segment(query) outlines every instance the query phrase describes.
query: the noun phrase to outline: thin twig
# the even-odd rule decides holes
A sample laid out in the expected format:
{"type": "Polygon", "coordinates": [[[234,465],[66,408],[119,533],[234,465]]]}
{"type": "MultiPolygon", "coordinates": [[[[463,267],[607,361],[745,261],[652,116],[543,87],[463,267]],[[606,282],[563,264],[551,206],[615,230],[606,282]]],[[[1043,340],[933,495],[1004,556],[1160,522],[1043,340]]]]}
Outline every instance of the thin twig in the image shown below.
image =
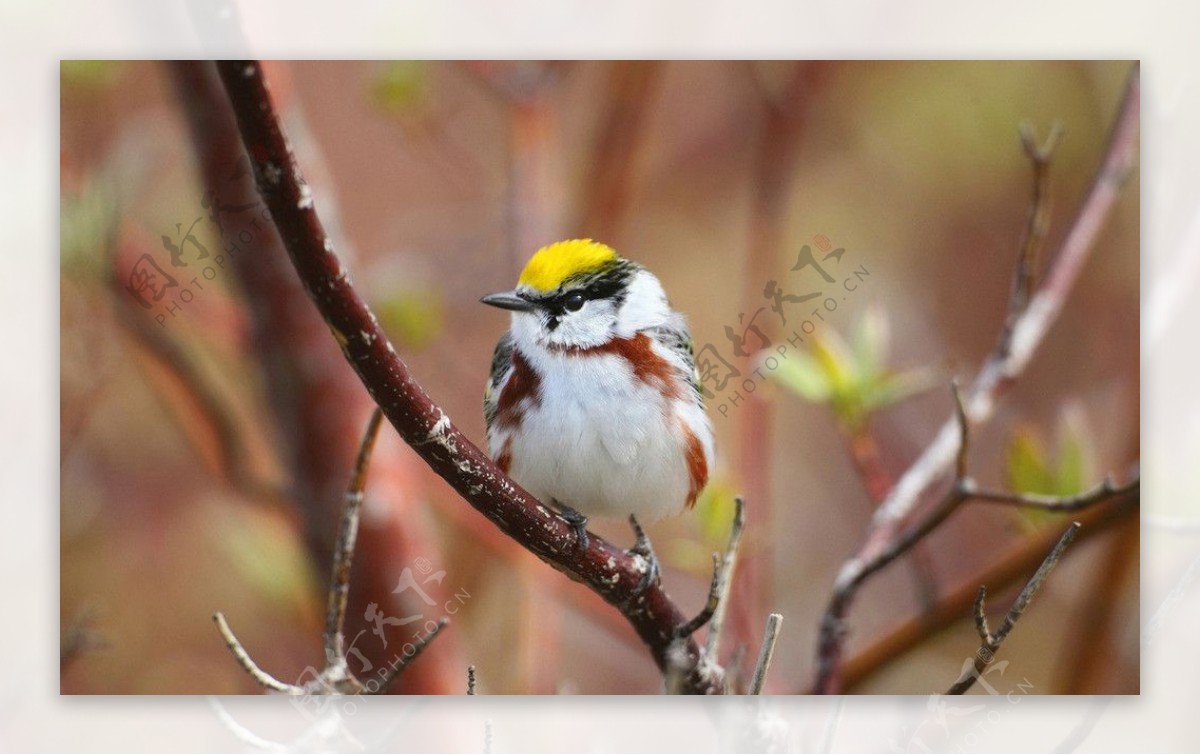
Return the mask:
{"type": "MultiPolygon", "coordinates": [[[[1139,69],[1135,63],[1130,73],[1124,94],[1116,116],[1103,161],[1077,217],[1039,287],[1016,317],[1007,316],[997,346],[985,361],[965,400],[956,399],[955,414],[941,429],[934,440],[904,474],[875,513],[861,548],[841,567],[819,629],[816,692],[838,693],[846,632],[845,618],[860,584],[946,520],[971,492],[965,469],[965,444],[968,422],[982,422],[992,414],[998,394],[1022,372],[1057,317],[1133,163],[1138,144],[1140,104],[1139,69]],[[950,492],[904,529],[903,524],[928,489],[952,469],[957,475],[950,492]]],[[[1018,292],[1028,280],[1028,243],[1022,249],[1013,290],[1018,292]]],[[[1036,217],[1045,194],[1034,197],[1032,216],[1036,217]]],[[[1034,223],[1030,237],[1036,242],[1038,226],[1034,223]]],[[[1033,157],[1047,158],[1037,149],[1033,157]]],[[[1020,299],[1010,297],[1011,308],[1020,299]]]]}
{"type": "Polygon", "coordinates": [[[384,691],[401,672],[415,661],[419,655],[423,652],[449,622],[448,617],[442,617],[432,629],[418,640],[411,644],[413,648],[411,652],[407,652],[391,662],[388,673],[383,677],[378,693],[384,691]]]}
{"type": "Polygon", "coordinates": [[[225,618],[221,612],[217,612],[212,616],[227,646],[238,662],[251,677],[263,687],[288,694],[299,694],[299,689],[294,685],[287,684],[276,679],[257,666],[230,628],[225,618]]]}
{"type": "Polygon", "coordinates": [[[987,503],[1005,504],[1020,507],[1034,508],[1056,512],[1071,512],[1089,507],[1100,501],[1116,497],[1123,497],[1140,489],[1140,477],[1136,477],[1122,485],[1115,485],[1110,477],[1106,477],[1099,485],[1076,495],[1060,497],[1029,493],[1017,493],[1001,491],[981,490],[970,486],[968,492],[972,500],[987,503]]]}
{"type": "MultiPolygon", "coordinates": [[[[898,531],[874,530],[858,556],[845,564],[835,581],[833,593],[822,619],[818,649],[818,671],[815,689],[819,693],[830,694],[841,689],[841,656],[846,628],[844,619],[850,603],[857,590],[865,580],[885,567],[942,524],[962,505],[974,499],[974,486],[965,470],[970,438],[967,415],[962,406],[962,399],[956,385],[952,384],[956,408],[954,415],[958,425],[958,447],[954,468],[963,470],[963,476],[957,476],[942,499],[910,525],[898,531]]],[[[1135,477],[1131,482],[1104,495],[1089,497],[1086,503],[1087,507],[1124,498],[1138,490],[1139,478],[1135,477]]]]}
{"type": "MultiPolygon", "coordinates": [[[[656,581],[636,597],[643,576],[638,559],[594,535],[586,549],[578,549],[573,527],[515,484],[453,424],[412,376],[375,317],[354,288],[316,212],[312,194],[290,150],[257,61],[221,61],[216,64],[232,106],[247,153],[252,156],[257,185],[295,269],[348,361],[401,437],[472,506],[528,550],[588,586],[621,611],[645,643],[660,669],[666,669],[666,651],[673,641],[675,628],[688,620],[656,581]]],[[[723,669],[711,663],[701,663],[701,648],[690,638],[686,643],[689,692],[720,692],[724,689],[723,669]]]]}
{"type": "Polygon", "coordinates": [[[1039,146],[1032,124],[1023,121],[1019,127],[1021,141],[1032,168],[1033,179],[1032,194],[1016,272],[1013,279],[1007,316],[998,352],[1004,354],[1008,353],[1016,320],[1026,308],[1035,286],[1037,256],[1049,228],[1050,207],[1048,190],[1050,158],[1060,142],[1064,132],[1060,124],[1055,123],[1045,142],[1039,146]]]}
{"type": "Polygon", "coordinates": [[[1022,591],[1008,612],[999,630],[993,635],[988,629],[985,610],[986,586],[981,585],[975,605],[977,632],[982,642],[974,657],[972,670],[964,674],[945,694],[960,695],[970,689],[986,668],[995,659],[995,654],[1008,636],[1051,571],[1061,558],[1066,549],[1074,539],[1081,525],[1073,521],[1022,591]]]}
{"type": "Polygon", "coordinates": [[[951,387],[954,400],[956,422],[959,432],[959,441],[956,456],[956,481],[962,482],[968,480],[968,462],[970,437],[969,432],[969,420],[966,414],[957,380],[952,380],[951,387]]]}
{"type": "Polygon", "coordinates": [[[676,637],[688,637],[702,627],[712,619],[720,603],[722,579],[721,560],[720,555],[714,552],[712,556],[713,566],[713,573],[707,600],[705,606],[696,617],[676,629],[676,637]]]}
{"type": "Polygon", "coordinates": [[[330,586],[328,594],[326,621],[324,635],[324,649],[329,662],[345,657],[344,627],[347,604],[351,566],[353,561],[367,469],[381,422],[383,414],[376,408],[372,413],[360,446],[351,480],[345,495],[334,554],[330,586]]]}
{"type": "Polygon", "coordinates": [[[719,643],[723,632],[739,547],[745,526],[745,500],[738,495],[735,499],[735,512],[721,568],[720,594],[710,622],[705,648],[706,656],[715,661],[718,657],[719,643]]]}
{"type": "MultiPolygon", "coordinates": [[[[990,584],[993,590],[1001,590],[1024,578],[1038,566],[1058,539],[1058,535],[1042,532],[1019,544],[995,563],[964,579],[940,595],[935,605],[929,610],[916,613],[872,640],[865,648],[845,661],[842,672],[843,692],[850,692],[875,673],[904,657],[906,653],[920,646],[942,630],[959,622],[964,614],[971,611],[980,584],[990,584]]],[[[1095,538],[1137,514],[1136,503],[1128,498],[1109,507],[1088,509],[1080,513],[1079,519],[1083,526],[1076,541],[1081,543],[1095,538]]]]}
{"type": "MultiPolygon", "coordinates": [[[[1124,95],[1119,106],[1102,164],[1070,230],[1051,263],[1039,288],[1014,323],[1009,336],[1001,336],[999,347],[989,355],[967,394],[966,410],[972,422],[979,423],[991,416],[998,393],[1021,373],[1059,313],[1106,219],[1111,211],[1137,152],[1140,108],[1139,66],[1135,63],[1129,74],[1124,95]]],[[[955,450],[955,421],[951,419],[943,425],[934,441],[900,479],[876,514],[875,526],[902,519],[911,511],[925,491],[941,478],[952,462],[955,450]]]]}
{"type": "Polygon", "coordinates": [[[385,690],[401,671],[408,666],[449,622],[444,616],[429,633],[415,642],[404,645],[413,649],[393,660],[387,673],[376,687],[361,682],[349,669],[343,632],[350,575],[355,549],[359,517],[368,467],[382,419],[382,414],[377,408],[371,415],[360,445],[351,479],[345,492],[327,602],[327,609],[323,640],[325,659],[321,672],[302,686],[283,683],[265,672],[255,663],[230,628],[222,613],[216,612],[213,617],[228,648],[242,667],[263,687],[293,695],[316,694],[377,694],[385,690]]]}
{"type": "Polygon", "coordinates": [[[768,617],[757,662],[753,674],[748,694],[755,695],[761,694],[765,682],[765,678],[771,662],[783,619],[782,615],[777,613],[771,613],[768,617]]]}

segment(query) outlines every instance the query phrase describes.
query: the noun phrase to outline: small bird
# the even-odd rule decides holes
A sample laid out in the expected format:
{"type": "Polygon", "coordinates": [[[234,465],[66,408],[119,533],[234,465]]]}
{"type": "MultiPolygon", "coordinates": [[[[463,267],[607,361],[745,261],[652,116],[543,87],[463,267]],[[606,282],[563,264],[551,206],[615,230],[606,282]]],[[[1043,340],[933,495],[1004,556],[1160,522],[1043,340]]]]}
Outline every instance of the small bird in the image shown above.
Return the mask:
{"type": "Polygon", "coordinates": [[[558,242],[537,250],[522,272],[515,290],[483,296],[481,302],[512,311],[511,326],[496,345],[484,398],[489,453],[501,469],[538,499],[552,504],[575,529],[580,548],[587,548],[587,517],[629,517],[638,539],[635,549],[650,560],[647,577],[658,568],[638,518],[651,521],[692,508],[707,481],[713,461],[713,433],[700,390],[691,340],[683,315],[672,310],[659,280],[641,265],[624,258],[604,244],[585,239],[558,242]]]}

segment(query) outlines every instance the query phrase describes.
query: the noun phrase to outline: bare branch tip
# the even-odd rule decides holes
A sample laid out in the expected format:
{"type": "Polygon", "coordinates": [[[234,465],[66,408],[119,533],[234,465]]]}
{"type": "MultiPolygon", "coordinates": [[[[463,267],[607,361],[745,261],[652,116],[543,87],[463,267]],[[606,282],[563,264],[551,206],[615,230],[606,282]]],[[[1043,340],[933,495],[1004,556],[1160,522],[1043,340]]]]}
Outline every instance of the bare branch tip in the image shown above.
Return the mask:
{"type": "Polygon", "coordinates": [[[281,682],[261,669],[253,660],[233,632],[223,614],[218,611],[213,614],[213,618],[226,645],[239,664],[257,683],[266,688],[285,693],[293,693],[297,690],[294,686],[281,682]]]}
{"type": "Polygon", "coordinates": [[[782,614],[772,612],[768,617],[758,658],[747,694],[760,695],[765,684],[765,678],[771,662],[783,620],[782,614]]]}
{"type": "Polygon", "coordinates": [[[960,389],[957,379],[952,379],[951,388],[955,404],[955,414],[959,430],[959,448],[956,457],[956,481],[961,487],[967,479],[967,460],[969,449],[969,424],[960,389]]]}
{"type": "Polygon", "coordinates": [[[1047,163],[1055,150],[1060,144],[1065,133],[1065,129],[1060,122],[1056,121],[1052,126],[1045,140],[1039,143],[1036,134],[1036,130],[1028,120],[1024,120],[1019,125],[1018,129],[1023,148],[1026,154],[1035,165],[1041,166],[1047,163]]]}
{"type": "Polygon", "coordinates": [[[369,463],[383,418],[382,410],[376,406],[372,412],[360,446],[354,469],[351,485],[348,492],[353,493],[361,493],[365,485],[366,474],[369,463]]]}
{"type": "Polygon", "coordinates": [[[977,632],[979,636],[985,644],[990,643],[992,639],[986,616],[986,611],[985,604],[987,591],[985,585],[981,585],[977,597],[975,605],[975,616],[977,632]]]}

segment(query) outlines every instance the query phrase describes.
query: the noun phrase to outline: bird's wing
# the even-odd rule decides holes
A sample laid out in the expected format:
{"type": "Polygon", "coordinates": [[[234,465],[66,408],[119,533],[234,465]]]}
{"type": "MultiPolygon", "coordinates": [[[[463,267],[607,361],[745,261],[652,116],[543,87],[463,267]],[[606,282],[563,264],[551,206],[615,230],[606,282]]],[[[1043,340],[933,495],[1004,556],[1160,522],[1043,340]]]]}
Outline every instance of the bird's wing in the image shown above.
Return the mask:
{"type": "Polygon", "coordinates": [[[647,332],[663,350],[679,372],[679,376],[691,387],[696,401],[702,408],[704,404],[698,371],[695,364],[693,341],[685,320],[681,315],[677,314],[664,324],[648,330],[647,332]]]}
{"type": "Polygon", "coordinates": [[[484,400],[485,425],[489,433],[498,411],[500,395],[504,385],[511,375],[514,340],[510,332],[505,332],[498,342],[494,351],[489,379],[485,387],[484,400]]]}

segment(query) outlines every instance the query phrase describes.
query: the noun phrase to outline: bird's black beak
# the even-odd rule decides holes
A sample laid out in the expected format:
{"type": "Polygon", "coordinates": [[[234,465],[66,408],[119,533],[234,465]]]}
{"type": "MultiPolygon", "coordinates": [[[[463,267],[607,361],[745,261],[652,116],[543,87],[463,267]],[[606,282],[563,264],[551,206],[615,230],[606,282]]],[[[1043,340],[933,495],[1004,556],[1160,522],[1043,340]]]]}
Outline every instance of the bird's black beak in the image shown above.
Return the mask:
{"type": "Polygon", "coordinates": [[[528,312],[533,310],[534,306],[532,303],[521,297],[514,291],[493,293],[481,298],[481,302],[496,307],[507,310],[522,312],[528,312]]]}

